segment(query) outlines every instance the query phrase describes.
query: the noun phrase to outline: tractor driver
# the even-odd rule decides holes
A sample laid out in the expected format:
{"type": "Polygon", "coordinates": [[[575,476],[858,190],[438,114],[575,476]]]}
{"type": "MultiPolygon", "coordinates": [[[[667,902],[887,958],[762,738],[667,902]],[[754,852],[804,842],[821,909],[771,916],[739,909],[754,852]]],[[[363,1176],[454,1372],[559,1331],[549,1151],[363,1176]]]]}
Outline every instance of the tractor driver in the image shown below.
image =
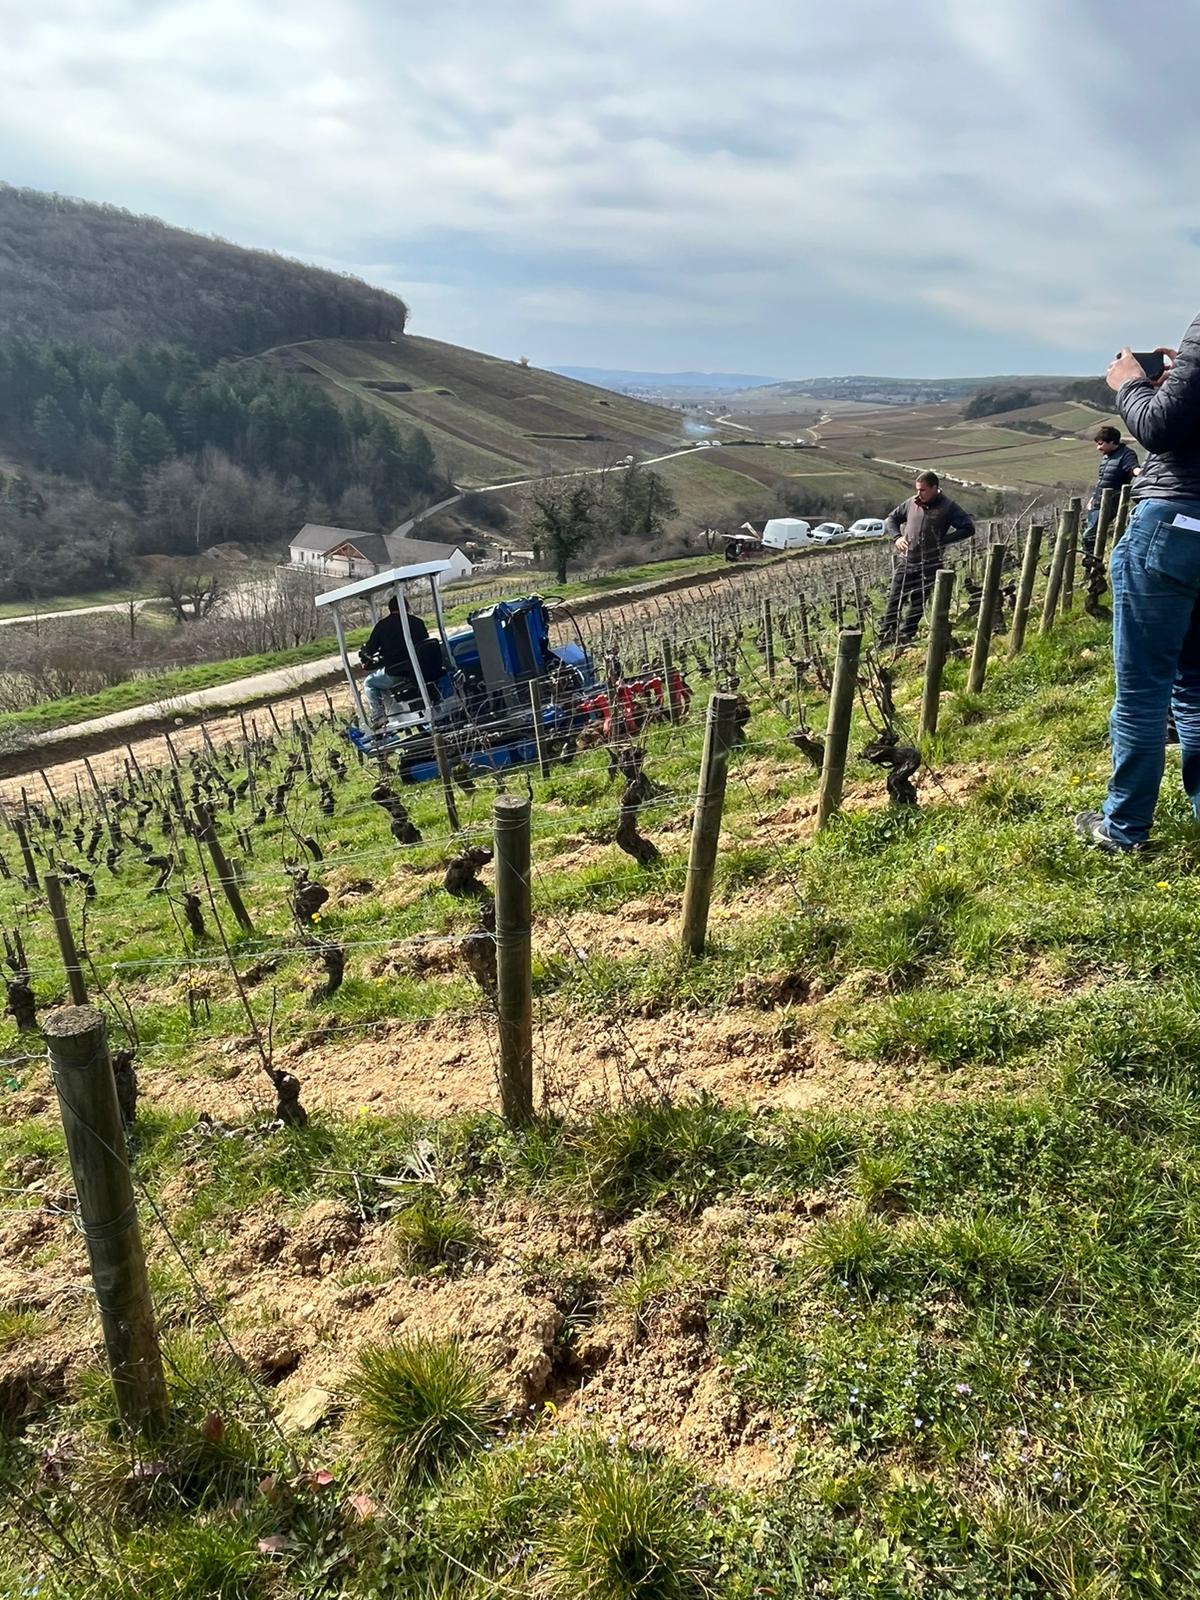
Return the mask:
{"type": "MultiPolygon", "coordinates": [[[[384,692],[406,686],[415,686],[414,674],[406,643],[398,598],[394,594],[388,601],[388,613],[377,622],[360,654],[363,664],[377,668],[368,674],[364,683],[369,721],[374,728],[385,721],[384,692]]],[[[429,636],[425,622],[410,610],[406,601],[405,606],[410,634],[415,651],[419,654],[421,646],[427,643],[429,636]]]]}

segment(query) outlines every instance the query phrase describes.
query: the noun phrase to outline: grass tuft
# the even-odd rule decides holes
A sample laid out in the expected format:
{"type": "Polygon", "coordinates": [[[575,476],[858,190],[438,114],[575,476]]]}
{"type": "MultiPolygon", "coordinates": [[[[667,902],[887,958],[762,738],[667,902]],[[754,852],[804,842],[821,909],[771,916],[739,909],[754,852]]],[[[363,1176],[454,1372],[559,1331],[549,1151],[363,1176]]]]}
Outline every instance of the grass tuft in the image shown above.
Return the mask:
{"type": "Polygon", "coordinates": [[[358,1367],[347,1387],[354,1404],[349,1425],[367,1467],[387,1472],[411,1487],[432,1483],[483,1445],[501,1415],[499,1405],[490,1395],[489,1375],[479,1369],[459,1340],[419,1337],[396,1345],[370,1348],[360,1353],[358,1367]]]}
{"type": "Polygon", "coordinates": [[[830,1276],[844,1281],[866,1284],[882,1281],[893,1265],[895,1257],[892,1229],[886,1224],[860,1210],[847,1215],[822,1219],[814,1227],[807,1243],[807,1258],[830,1276]]]}
{"type": "Polygon", "coordinates": [[[483,1237],[464,1211],[434,1190],[421,1190],[413,1202],[398,1214],[393,1229],[393,1235],[402,1259],[409,1268],[427,1270],[439,1267],[458,1267],[477,1255],[484,1246],[483,1237]]]}
{"type": "Polygon", "coordinates": [[[620,1450],[595,1456],[577,1478],[569,1510],[547,1530],[543,1546],[547,1565],[546,1588],[558,1600],[696,1600],[707,1592],[705,1543],[695,1508],[689,1501],[684,1477],[662,1461],[620,1450]]]}

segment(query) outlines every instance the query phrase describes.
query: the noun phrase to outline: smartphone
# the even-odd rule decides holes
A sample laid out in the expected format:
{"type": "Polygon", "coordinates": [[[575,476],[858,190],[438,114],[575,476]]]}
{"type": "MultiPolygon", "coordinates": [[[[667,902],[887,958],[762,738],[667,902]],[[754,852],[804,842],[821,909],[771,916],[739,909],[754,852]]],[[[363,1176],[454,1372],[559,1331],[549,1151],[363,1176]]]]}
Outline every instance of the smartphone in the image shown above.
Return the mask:
{"type": "Polygon", "coordinates": [[[1166,369],[1166,364],[1164,354],[1157,352],[1132,352],[1133,358],[1140,364],[1148,379],[1154,381],[1161,377],[1166,369]]]}

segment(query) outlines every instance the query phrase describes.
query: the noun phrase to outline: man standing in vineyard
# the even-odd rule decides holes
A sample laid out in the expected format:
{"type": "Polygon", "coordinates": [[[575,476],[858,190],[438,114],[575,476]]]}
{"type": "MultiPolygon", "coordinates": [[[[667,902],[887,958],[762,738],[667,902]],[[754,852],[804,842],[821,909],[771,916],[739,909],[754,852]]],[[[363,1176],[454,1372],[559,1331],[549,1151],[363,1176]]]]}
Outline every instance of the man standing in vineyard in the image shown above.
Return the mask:
{"type": "Polygon", "coordinates": [[[1110,423],[1098,428],[1093,437],[1100,459],[1096,486],[1087,506],[1087,519],[1082,538],[1082,545],[1086,563],[1093,555],[1102,491],[1111,488],[1117,493],[1127,484],[1132,482],[1138,466],[1137,456],[1131,448],[1123,442],[1121,432],[1110,423]]]}
{"type": "Polygon", "coordinates": [[[891,511],[884,525],[900,558],[896,564],[878,636],[879,645],[908,645],[914,638],[946,546],[971,537],[976,529],[971,515],[941,492],[937,474],[927,470],[916,476],[914,495],[891,511]]]}
{"type": "Polygon", "coordinates": [[[1131,490],[1134,506],[1125,534],[1113,551],[1110,573],[1113,604],[1113,648],[1117,692],[1110,718],[1112,770],[1103,810],[1079,813],[1074,828],[1084,841],[1110,853],[1138,850],[1148,839],[1164,770],[1169,715],[1173,716],[1181,748],[1183,786],[1195,815],[1200,819],[1200,315],[1190,324],[1177,353],[1163,346],[1145,358],[1156,372],[1150,377],[1137,356],[1124,347],[1105,374],[1129,433],[1149,452],[1131,490]]]}

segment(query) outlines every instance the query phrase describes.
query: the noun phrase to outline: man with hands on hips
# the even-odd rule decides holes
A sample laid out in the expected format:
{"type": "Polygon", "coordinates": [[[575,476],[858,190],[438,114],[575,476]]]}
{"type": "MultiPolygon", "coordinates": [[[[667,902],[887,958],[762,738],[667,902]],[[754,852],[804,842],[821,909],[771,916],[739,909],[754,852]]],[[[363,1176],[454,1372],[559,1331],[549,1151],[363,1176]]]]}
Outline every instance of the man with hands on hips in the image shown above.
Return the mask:
{"type": "Polygon", "coordinates": [[[1160,346],[1147,359],[1151,374],[1128,347],[1121,349],[1105,376],[1130,435],[1149,452],[1132,487],[1133,511],[1125,534],[1113,551],[1111,569],[1116,695],[1110,718],[1112,771],[1102,811],[1078,814],[1075,829],[1084,841],[1113,854],[1138,850],[1148,839],[1165,765],[1168,717],[1173,716],[1181,747],[1183,785],[1195,815],[1200,819],[1200,317],[1195,318],[1177,350],[1160,346]]]}

